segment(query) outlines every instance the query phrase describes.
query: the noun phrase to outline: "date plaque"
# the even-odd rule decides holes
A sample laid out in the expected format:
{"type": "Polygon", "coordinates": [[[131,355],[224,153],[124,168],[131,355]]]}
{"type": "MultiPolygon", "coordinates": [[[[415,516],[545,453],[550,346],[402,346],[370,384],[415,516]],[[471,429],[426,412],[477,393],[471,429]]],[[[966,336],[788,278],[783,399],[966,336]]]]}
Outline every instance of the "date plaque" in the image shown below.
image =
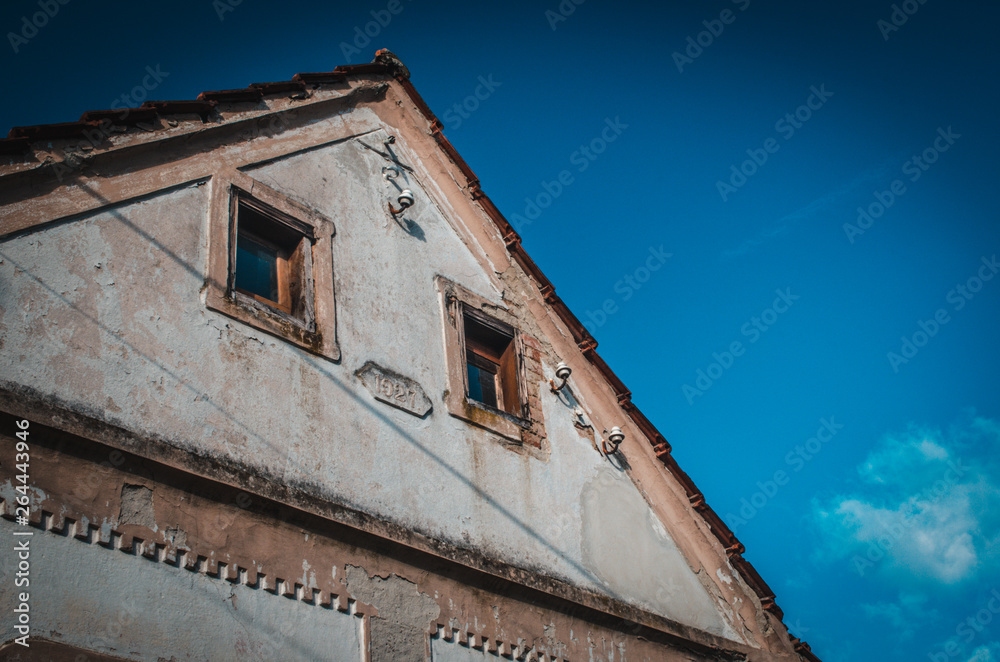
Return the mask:
{"type": "Polygon", "coordinates": [[[355,373],[375,399],[403,410],[422,418],[432,409],[432,403],[420,385],[414,380],[382,367],[370,361],[355,373]]]}

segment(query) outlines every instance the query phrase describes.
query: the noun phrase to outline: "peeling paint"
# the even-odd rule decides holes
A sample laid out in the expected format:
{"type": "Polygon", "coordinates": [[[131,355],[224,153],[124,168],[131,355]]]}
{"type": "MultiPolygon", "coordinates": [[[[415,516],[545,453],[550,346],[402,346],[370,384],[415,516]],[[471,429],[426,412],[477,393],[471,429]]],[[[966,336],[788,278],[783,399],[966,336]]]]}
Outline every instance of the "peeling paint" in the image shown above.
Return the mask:
{"type": "MultiPolygon", "coordinates": [[[[228,496],[188,494],[101,457],[37,495],[37,505],[84,523],[82,533],[110,547],[174,556],[177,570],[220,581],[233,612],[252,613],[259,598],[245,597],[242,589],[330,602],[324,609],[369,618],[374,659],[424,659],[431,634],[451,646],[515,646],[526,654],[584,658],[572,635],[598,642],[606,658],[662,658],[663,646],[626,634],[624,620],[609,628],[507,596],[440,576],[426,558],[419,564],[335,541],[316,524],[287,526],[262,504],[282,503],[325,522],[335,513],[350,521],[339,526],[402,544],[420,545],[424,553],[518,587],[533,582],[616,610],[633,609],[678,636],[716,648],[746,643],[785,658],[788,646],[737,575],[680,488],[631,434],[617,467],[595,450],[596,431],[620,424],[623,412],[521,265],[513,262],[496,227],[470,199],[470,188],[443,155],[397,82],[356,83],[319,91],[279,133],[234,143],[255,113],[235,110],[214,126],[182,122],[161,134],[186,138],[148,149],[158,139],[131,133],[120,137],[116,159],[100,157],[101,173],[22,201],[9,188],[13,171],[0,168],[0,220],[26,231],[0,238],[0,307],[2,394],[35,393],[39,411],[58,410],[49,423],[89,437],[107,425],[110,448],[128,449],[149,460],[226,485],[239,476],[253,509],[228,496]],[[277,333],[265,333],[208,307],[206,270],[211,252],[223,250],[208,235],[229,219],[212,205],[222,172],[237,171],[338,224],[330,249],[335,300],[316,302],[337,308],[336,340],[345,351],[334,361],[323,360],[277,333]],[[465,412],[476,426],[448,415],[439,394],[455,390],[447,378],[438,275],[482,296],[495,313],[502,309],[524,336],[537,340],[539,373],[528,387],[546,439],[536,453],[491,432],[480,408],[465,412]],[[374,400],[353,375],[369,361],[412,379],[432,395],[421,420],[374,400]],[[358,135],[376,145],[388,135],[417,202],[399,223],[387,212],[386,156],[358,147],[358,135]],[[572,400],[552,393],[542,379],[559,359],[574,363],[572,400]]],[[[240,655],[268,659],[265,643],[245,638],[237,646],[240,655]]]]}

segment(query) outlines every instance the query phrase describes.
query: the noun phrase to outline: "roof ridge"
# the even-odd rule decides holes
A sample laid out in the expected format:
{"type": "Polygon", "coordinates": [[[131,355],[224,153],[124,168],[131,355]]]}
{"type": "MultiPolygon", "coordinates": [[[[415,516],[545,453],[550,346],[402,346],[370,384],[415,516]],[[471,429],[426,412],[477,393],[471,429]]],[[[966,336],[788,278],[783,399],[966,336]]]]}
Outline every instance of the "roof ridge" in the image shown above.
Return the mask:
{"type": "Polygon", "coordinates": [[[339,65],[329,72],[308,72],[295,74],[291,80],[274,82],[252,83],[244,88],[204,91],[192,100],[147,101],[137,108],[117,108],[85,111],[77,121],[11,127],[6,138],[0,138],[0,154],[15,155],[27,154],[33,142],[73,138],[87,138],[89,131],[114,125],[128,127],[143,123],[154,124],[160,116],[184,114],[198,114],[204,123],[219,103],[260,103],[265,97],[293,93],[290,98],[301,98],[297,94],[306,94],[309,86],[341,83],[354,76],[386,75],[408,79],[409,71],[396,56],[386,49],[381,49],[371,64],[339,65]]]}

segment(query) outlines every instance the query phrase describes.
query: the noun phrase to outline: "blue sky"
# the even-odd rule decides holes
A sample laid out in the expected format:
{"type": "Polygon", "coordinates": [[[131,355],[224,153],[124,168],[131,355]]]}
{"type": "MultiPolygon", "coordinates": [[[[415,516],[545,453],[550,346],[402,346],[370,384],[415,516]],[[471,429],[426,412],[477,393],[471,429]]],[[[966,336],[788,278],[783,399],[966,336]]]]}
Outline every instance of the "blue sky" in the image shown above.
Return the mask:
{"type": "Polygon", "coordinates": [[[956,1],[800,3],[759,0],[653,3],[557,0],[538,3],[327,2],[231,0],[109,7],[68,0],[36,31],[24,27],[40,3],[11,0],[2,7],[3,126],[69,121],[121,98],[175,99],[370,60],[376,48],[389,47],[410,67],[414,83],[500,209],[519,224],[525,246],[600,343],[600,351],[633,392],[635,401],[673,444],[676,457],[746,544],[748,557],[775,590],[789,625],[824,660],[1000,661],[1000,465],[1000,380],[997,185],[997,5],[956,1]]]}

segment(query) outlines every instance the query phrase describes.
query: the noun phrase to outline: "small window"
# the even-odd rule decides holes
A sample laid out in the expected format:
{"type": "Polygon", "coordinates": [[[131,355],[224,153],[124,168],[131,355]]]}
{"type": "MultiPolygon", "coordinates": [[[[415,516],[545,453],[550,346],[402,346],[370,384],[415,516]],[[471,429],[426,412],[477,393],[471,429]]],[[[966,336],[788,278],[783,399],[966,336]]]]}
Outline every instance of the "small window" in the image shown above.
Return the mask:
{"type": "Polygon", "coordinates": [[[291,224],[278,213],[238,197],[236,217],[237,234],[233,270],[234,290],[299,319],[304,319],[307,286],[311,269],[311,237],[302,229],[291,224]]]}
{"type": "Polygon", "coordinates": [[[241,228],[238,234],[235,285],[237,289],[253,296],[259,300],[270,303],[285,310],[290,311],[290,297],[287,286],[288,276],[287,252],[241,228]]]}
{"type": "Polygon", "coordinates": [[[518,318],[495,300],[491,301],[442,276],[437,276],[434,281],[440,293],[443,314],[447,384],[443,397],[449,414],[477,427],[488,430],[511,442],[509,448],[540,458],[548,452],[540,399],[541,389],[548,387],[542,375],[541,346],[537,340],[518,327],[518,318]]]}
{"type": "Polygon", "coordinates": [[[470,399],[490,407],[501,410],[518,417],[523,415],[517,380],[517,360],[513,329],[498,321],[489,318],[467,308],[463,314],[466,359],[468,386],[467,394],[470,399]]]}
{"type": "Polygon", "coordinates": [[[307,351],[337,361],[341,354],[336,341],[336,314],[332,257],[333,224],[328,218],[239,171],[225,171],[218,174],[213,190],[209,248],[209,279],[205,302],[209,308],[290,342],[307,351]]]}

